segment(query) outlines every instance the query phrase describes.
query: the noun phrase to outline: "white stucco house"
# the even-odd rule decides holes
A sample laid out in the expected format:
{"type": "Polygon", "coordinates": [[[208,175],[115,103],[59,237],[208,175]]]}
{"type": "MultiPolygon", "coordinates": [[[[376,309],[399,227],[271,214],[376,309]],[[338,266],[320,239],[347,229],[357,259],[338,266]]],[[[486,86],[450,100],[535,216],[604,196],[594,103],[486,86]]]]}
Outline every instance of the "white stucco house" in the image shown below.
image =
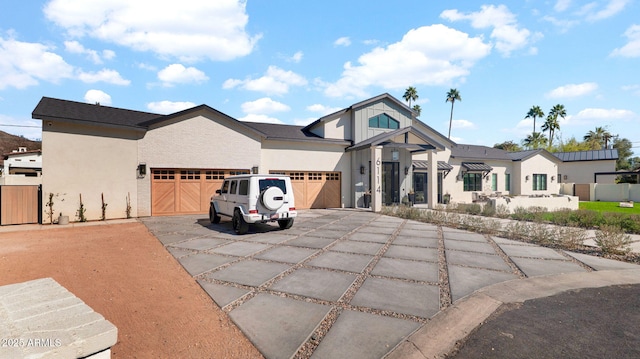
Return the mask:
{"type": "Polygon", "coordinates": [[[29,150],[25,147],[19,147],[18,149],[4,155],[2,169],[0,179],[0,185],[37,185],[41,184],[42,165],[42,152],[40,149],[36,150],[29,150]]]}
{"type": "Polygon", "coordinates": [[[446,201],[469,202],[483,197],[503,195],[549,195],[558,193],[558,168],[562,161],[544,150],[513,153],[485,146],[456,144],[415,117],[416,113],[405,104],[389,94],[383,94],[354,104],[303,126],[242,122],[205,105],[167,115],[163,115],[43,97],[34,110],[33,118],[42,120],[43,196],[56,195],[54,210],[73,217],[78,208],[80,194],[89,219],[99,219],[104,198],[107,218],[123,218],[127,212],[133,217],[195,213],[207,213],[211,194],[219,187],[225,176],[247,172],[287,174],[292,178],[297,208],[369,207],[378,211],[383,204],[401,203],[410,200],[431,207],[446,201]]]}
{"type": "Polygon", "coordinates": [[[562,161],[559,168],[558,177],[563,183],[567,183],[586,184],[591,183],[614,184],[617,176],[616,171],[616,162],[618,159],[618,153],[617,149],[605,149],[603,150],[580,151],[570,152],[558,152],[553,154],[562,161]]]}

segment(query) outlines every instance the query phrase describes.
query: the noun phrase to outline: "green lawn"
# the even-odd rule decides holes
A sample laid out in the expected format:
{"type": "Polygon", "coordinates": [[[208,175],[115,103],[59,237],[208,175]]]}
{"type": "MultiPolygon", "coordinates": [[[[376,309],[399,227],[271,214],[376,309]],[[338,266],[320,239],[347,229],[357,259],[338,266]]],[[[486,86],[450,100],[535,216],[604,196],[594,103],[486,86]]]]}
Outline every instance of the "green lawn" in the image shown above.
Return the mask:
{"type": "Polygon", "coordinates": [[[634,208],[627,208],[619,207],[619,202],[579,202],[579,209],[592,210],[602,212],[617,212],[631,214],[640,214],[640,204],[634,202],[634,208]]]}

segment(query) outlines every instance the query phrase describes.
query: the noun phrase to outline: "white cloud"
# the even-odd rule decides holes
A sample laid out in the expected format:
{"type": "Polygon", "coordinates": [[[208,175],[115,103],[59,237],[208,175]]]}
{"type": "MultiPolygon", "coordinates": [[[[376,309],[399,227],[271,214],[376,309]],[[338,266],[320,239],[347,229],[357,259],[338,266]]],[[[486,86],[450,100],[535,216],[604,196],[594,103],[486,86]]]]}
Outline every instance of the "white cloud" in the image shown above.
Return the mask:
{"type": "Polygon", "coordinates": [[[396,90],[418,85],[450,85],[452,81],[464,81],[464,77],[469,74],[469,70],[475,62],[487,56],[490,52],[490,46],[482,41],[479,37],[471,38],[467,34],[439,24],[410,30],[399,42],[391,44],[384,48],[378,47],[360,56],[356,66],[350,62],[345,63],[342,76],[336,83],[324,83],[316,80],[317,84],[325,87],[325,94],[332,97],[353,96],[362,98],[368,96],[366,88],[370,86],[379,86],[385,89],[396,90]]]}
{"type": "Polygon", "coordinates": [[[301,62],[301,61],[303,57],[303,53],[302,51],[298,51],[292,56],[287,60],[291,62],[297,63],[301,62]]]}
{"type": "Polygon", "coordinates": [[[621,48],[617,48],[612,51],[611,56],[634,57],[640,57],[640,25],[634,24],[625,31],[624,36],[628,38],[628,43],[621,48]]]}
{"type": "Polygon", "coordinates": [[[561,125],[577,125],[595,123],[600,123],[615,120],[630,120],[638,116],[633,111],[620,109],[587,108],[582,110],[575,115],[567,116],[566,120],[559,119],[561,125]]]}
{"type": "Polygon", "coordinates": [[[64,61],[62,57],[52,52],[53,48],[42,44],[25,42],[18,41],[12,38],[6,38],[0,37],[0,80],[0,90],[10,87],[21,89],[36,85],[41,81],[45,81],[54,83],[58,83],[60,80],[73,77],[73,67],[64,61]]]}
{"type": "MultiPolygon", "coordinates": [[[[453,130],[454,129],[476,129],[477,127],[474,123],[467,120],[453,120],[451,125],[453,130]]],[[[448,121],[447,124],[448,126],[448,121]]]]}
{"type": "Polygon", "coordinates": [[[193,67],[189,67],[187,68],[181,64],[171,64],[158,72],[158,79],[162,81],[164,87],[170,87],[176,84],[201,83],[206,81],[209,79],[204,72],[193,67]]]}
{"type": "Polygon", "coordinates": [[[582,96],[587,95],[593,92],[598,89],[598,84],[591,82],[586,83],[578,84],[570,84],[558,87],[544,95],[549,98],[553,98],[557,99],[564,98],[573,98],[582,96]]]}
{"type": "Polygon", "coordinates": [[[562,12],[566,10],[570,7],[571,3],[572,0],[558,0],[555,5],[554,8],[554,10],[558,12],[562,12]]]}
{"type": "Polygon", "coordinates": [[[241,106],[243,112],[249,114],[266,114],[278,112],[283,112],[290,111],[290,107],[284,104],[277,101],[272,100],[271,98],[266,97],[257,100],[243,103],[241,106]]]}
{"type": "Polygon", "coordinates": [[[98,90],[92,89],[87,91],[84,96],[85,101],[92,104],[99,103],[99,104],[108,106],[112,104],[112,101],[111,96],[104,92],[100,90],[98,90]]]}
{"type": "Polygon", "coordinates": [[[87,56],[93,63],[98,64],[103,64],[103,58],[108,60],[115,57],[115,52],[111,50],[103,50],[101,54],[95,50],[87,49],[81,44],[77,41],[65,41],[64,43],[66,51],[76,54],[83,54],[87,56]]]}
{"type": "Polygon", "coordinates": [[[315,104],[308,106],[306,109],[309,111],[320,113],[321,115],[325,115],[337,112],[338,111],[342,110],[342,108],[336,107],[331,107],[325,106],[321,104],[315,104]]]}
{"type": "Polygon", "coordinates": [[[160,55],[179,59],[183,62],[190,62],[206,58],[217,61],[225,61],[250,54],[261,35],[249,35],[245,28],[248,22],[245,0],[191,0],[187,3],[167,0],[146,1],[112,0],[97,2],[70,0],[52,0],[44,6],[44,13],[47,19],[64,28],[71,37],[87,36],[131,48],[138,51],[150,51],[160,55]]]}
{"type": "Polygon", "coordinates": [[[165,101],[153,102],[147,104],[147,108],[151,111],[155,113],[165,114],[169,114],[177,112],[194,107],[195,107],[195,104],[191,102],[176,102],[164,100],[165,101]]]}
{"type": "Polygon", "coordinates": [[[247,114],[247,116],[238,119],[239,121],[250,122],[270,123],[277,124],[284,124],[281,120],[261,114],[247,114]]]}
{"type": "Polygon", "coordinates": [[[291,71],[286,71],[276,66],[269,66],[265,75],[259,78],[242,80],[236,79],[228,79],[223,84],[223,89],[231,89],[236,87],[240,87],[247,90],[279,95],[288,93],[290,86],[304,86],[308,83],[305,78],[291,71]]]}
{"type": "Polygon", "coordinates": [[[126,86],[130,84],[130,80],[127,80],[121,77],[121,76],[117,71],[109,69],[103,69],[97,72],[89,72],[79,71],[78,75],[78,79],[86,83],[106,82],[111,84],[118,85],[126,86]]]}
{"type": "Polygon", "coordinates": [[[495,48],[505,56],[510,56],[511,52],[525,47],[542,37],[541,33],[532,34],[528,29],[520,28],[516,20],[516,16],[504,5],[495,6],[493,5],[482,5],[480,11],[467,14],[461,13],[457,10],[445,10],[440,15],[441,18],[453,21],[467,20],[471,22],[472,27],[479,29],[493,28],[490,37],[496,41],[495,48]]]}
{"type": "Polygon", "coordinates": [[[334,46],[340,46],[347,47],[351,45],[351,41],[349,37],[341,37],[334,41],[334,46]]]}
{"type": "Polygon", "coordinates": [[[596,21],[605,19],[613,16],[621,12],[630,1],[628,0],[607,0],[603,8],[598,8],[598,4],[595,2],[591,2],[583,6],[579,12],[585,15],[586,19],[589,21],[596,21]]]}
{"type": "Polygon", "coordinates": [[[301,126],[306,126],[313,122],[317,120],[317,118],[307,118],[303,119],[294,119],[294,125],[301,126]]]}
{"type": "Polygon", "coordinates": [[[640,96],[640,85],[636,84],[637,85],[628,85],[622,86],[622,88],[621,89],[625,91],[629,91],[633,93],[634,95],[639,96],[640,96]]]}

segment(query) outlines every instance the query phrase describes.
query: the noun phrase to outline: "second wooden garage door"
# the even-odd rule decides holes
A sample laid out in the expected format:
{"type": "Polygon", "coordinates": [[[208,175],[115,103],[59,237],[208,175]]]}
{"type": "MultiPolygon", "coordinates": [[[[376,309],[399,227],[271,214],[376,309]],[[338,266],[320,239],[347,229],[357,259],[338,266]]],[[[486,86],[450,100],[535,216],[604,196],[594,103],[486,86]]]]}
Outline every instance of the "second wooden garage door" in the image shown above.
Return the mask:
{"type": "Polygon", "coordinates": [[[300,209],[321,208],[337,208],[341,207],[341,172],[304,172],[282,171],[271,171],[272,174],[283,174],[289,176],[291,179],[294,192],[296,208],[300,209]]]}
{"type": "Polygon", "coordinates": [[[206,169],[152,169],[152,184],[151,189],[152,215],[204,214],[208,213],[210,198],[221,185],[225,177],[233,175],[249,173],[249,170],[228,170],[206,169]]]}

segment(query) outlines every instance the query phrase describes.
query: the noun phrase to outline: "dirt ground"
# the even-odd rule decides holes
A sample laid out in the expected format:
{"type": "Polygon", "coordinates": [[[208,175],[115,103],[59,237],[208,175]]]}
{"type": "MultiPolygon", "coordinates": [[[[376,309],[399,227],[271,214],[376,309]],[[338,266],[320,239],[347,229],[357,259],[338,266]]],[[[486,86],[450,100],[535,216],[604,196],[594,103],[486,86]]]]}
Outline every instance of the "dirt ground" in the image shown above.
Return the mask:
{"type": "Polygon", "coordinates": [[[116,326],[118,330],[118,342],[112,349],[112,358],[261,358],[262,356],[196,282],[149,232],[142,223],[100,225],[0,233],[0,285],[11,284],[39,278],[51,277],[74,294],[116,326]]]}

